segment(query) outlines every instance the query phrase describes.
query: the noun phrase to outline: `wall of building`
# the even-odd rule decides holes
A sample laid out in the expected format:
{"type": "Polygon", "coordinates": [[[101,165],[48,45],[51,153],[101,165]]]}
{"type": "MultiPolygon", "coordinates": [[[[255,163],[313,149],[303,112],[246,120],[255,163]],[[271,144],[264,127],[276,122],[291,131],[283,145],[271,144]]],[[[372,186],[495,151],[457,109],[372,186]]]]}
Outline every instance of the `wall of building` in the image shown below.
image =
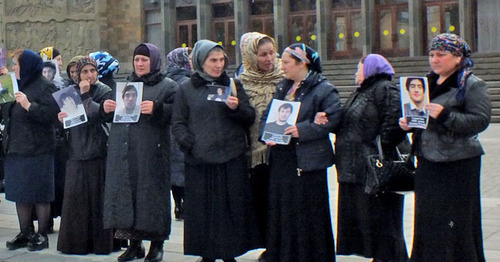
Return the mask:
{"type": "Polygon", "coordinates": [[[500,52],[500,16],[498,16],[498,10],[500,10],[500,1],[496,0],[481,0],[477,1],[478,17],[477,15],[478,41],[478,52],[500,52]]]}
{"type": "Polygon", "coordinates": [[[110,0],[106,1],[90,0],[58,0],[54,1],[12,0],[0,0],[0,47],[6,48],[10,51],[20,48],[30,49],[36,51],[48,46],[53,46],[60,50],[65,63],[74,55],[88,54],[93,51],[104,50],[109,52],[118,59],[124,66],[131,64],[133,48],[143,40],[142,20],[143,14],[141,1],[131,0],[110,0]]]}

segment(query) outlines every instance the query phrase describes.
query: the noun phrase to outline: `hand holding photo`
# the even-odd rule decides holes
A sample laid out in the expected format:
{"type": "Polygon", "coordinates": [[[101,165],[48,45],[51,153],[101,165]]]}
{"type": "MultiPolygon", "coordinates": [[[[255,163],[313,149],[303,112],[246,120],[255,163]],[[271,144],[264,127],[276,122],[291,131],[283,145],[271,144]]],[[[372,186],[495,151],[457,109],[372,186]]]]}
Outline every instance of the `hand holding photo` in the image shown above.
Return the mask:
{"type": "Polygon", "coordinates": [[[291,139],[291,135],[286,135],[285,130],[289,127],[295,125],[297,119],[300,106],[300,102],[294,102],[272,99],[271,105],[266,121],[263,134],[261,139],[266,142],[273,142],[279,144],[289,144],[291,139]]]}
{"type": "Polygon", "coordinates": [[[133,123],[138,122],[141,113],[140,104],[142,102],[143,82],[118,82],[116,88],[116,104],[117,102],[113,123],[133,123]]]}
{"type": "Polygon", "coordinates": [[[18,87],[18,83],[14,73],[8,73],[8,74],[0,76],[0,103],[4,103],[13,101],[15,100],[15,96],[14,94],[19,91],[18,87]]]}
{"type": "Polygon", "coordinates": [[[401,98],[403,117],[407,118],[408,126],[409,127],[425,129],[427,127],[428,119],[429,114],[425,107],[429,102],[428,86],[428,82],[426,77],[400,77],[400,82],[401,98]]]}
{"type": "Polygon", "coordinates": [[[64,129],[70,128],[84,123],[88,121],[87,118],[86,112],[80,97],[75,88],[71,86],[60,90],[52,94],[58,105],[61,111],[68,115],[63,119],[63,125],[64,129]]]}
{"type": "Polygon", "coordinates": [[[229,86],[215,85],[207,85],[208,90],[209,88],[209,93],[206,100],[220,102],[225,102],[229,96],[231,92],[231,87],[229,86]]]}

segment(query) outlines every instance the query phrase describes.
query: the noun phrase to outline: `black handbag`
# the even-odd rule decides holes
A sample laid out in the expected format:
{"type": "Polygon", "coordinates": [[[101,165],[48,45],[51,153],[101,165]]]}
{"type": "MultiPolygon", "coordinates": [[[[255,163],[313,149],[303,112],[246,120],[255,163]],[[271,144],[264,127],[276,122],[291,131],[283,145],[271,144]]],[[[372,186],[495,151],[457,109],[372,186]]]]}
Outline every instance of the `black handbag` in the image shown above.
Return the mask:
{"type": "Polygon", "coordinates": [[[409,154],[401,154],[399,149],[396,146],[397,158],[394,160],[384,159],[382,148],[379,135],[376,140],[378,155],[367,155],[368,167],[368,171],[366,175],[365,186],[365,192],[369,194],[376,194],[386,192],[402,193],[414,190],[414,183],[415,167],[413,157],[409,154]]]}

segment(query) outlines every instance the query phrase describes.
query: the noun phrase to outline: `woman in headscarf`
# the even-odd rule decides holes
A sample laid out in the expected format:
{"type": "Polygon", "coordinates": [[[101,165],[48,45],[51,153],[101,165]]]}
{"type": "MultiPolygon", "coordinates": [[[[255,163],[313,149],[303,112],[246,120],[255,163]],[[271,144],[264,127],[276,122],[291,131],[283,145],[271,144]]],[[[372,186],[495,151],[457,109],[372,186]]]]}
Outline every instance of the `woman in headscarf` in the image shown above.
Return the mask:
{"type": "MultiPolygon", "coordinates": [[[[118,257],[118,261],[127,261],[144,257],[145,252],[141,240],[151,240],[151,245],[145,261],[162,261],[164,240],[168,238],[171,231],[169,170],[169,136],[170,120],[174,95],[177,89],[177,84],[161,72],[161,54],[157,47],[149,43],[142,43],[135,48],[133,56],[133,73],[126,79],[130,82],[143,82],[142,99],[140,106],[141,114],[137,123],[113,123],[109,133],[104,206],[104,227],[116,229],[115,237],[121,239],[129,239],[130,243],[128,249],[118,257]]],[[[116,102],[110,99],[105,101],[102,107],[110,122],[116,107],[116,102]]]]}
{"type": "Polygon", "coordinates": [[[407,261],[408,257],[403,232],[403,214],[404,196],[389,192],[372,195],[365,193],[365,177],[368,172],[367,155],[377,153],[376,139],[379,135],[385,158],[392,158],[395,153],[395,148],[404,138],[405,134],[398,126],[398,120],[401,115],[401,108],[399,88],[391,82],[394,74],[394,70],[389,62],[383,56],[376,54],[370,54],[359,61],[356,82],[359,86],[350,96],[344,105],[342,122],[337,132],[335,147],[336,157],[337,178],[339,183],[338,194],[337,243],[337,255],[357,255],[371,258],[375,261],[407,261]]]}
{"type": "MultiPolygon", "coordinates": [[[[296,124],[285,128],[285,135],[291,135],[292,139],[288,145],[278,145],[272,142],[266,142],[270,147],[269,161],[270,175],[266,251],[265,260],[274,262],[283,261],[335,261],[335,252],[330,213],[327,178],[327,168],[332,165],[334,156],[329,134],[340,123],[341,113],[341,106],[337,89],[321,74],[322,70],[319,54],[310,47],[301,43],[291,45],[285,49],[282,55],[282,68],[285,74],[285,79],[278,84],[274,99],[289,101],[300,102],[300,109],[298,113],[296,124]],[[328,112],[328,121],[325,125],[314,124],[314,117],[319,112],[328,112]]],[[[260,123],[260,131],[264,130],[268,109],[262,116],[260,123]]]]}
{"type": "Polygon", "coordinates": [[[55,136],[53,126],[57,120],[58,106],[51,94],[57,88],[42,75],[42,66],[43,62],[39,55],[28,49],[14,51],[13,58],[14,63],[13,68],[18,80],[19,92],[15,93],[15,101],[3,104],[1,108],[3,121],[5,125],[2,144],[5,155],[4,166],[5,171],[6,199],[15,202],[21,231],[15,238],[7,242],[7,248],[11,250],[26,247],[31,251],[45,249],[49,245],[47,236],[50,217],[50,204],[54,199],[54,164],[55,136]],[[35,211],[38,218],[38,233],[32,233],[32,212],[35,211]]]}
{"type": "MultiPolygon", "coordinates": [[[[111,98],[111,89],[103,83],[97,81],[97,64],[92,58],[82,57],[76,64],[78,79],[76,84],[69,87],[76,89],[84,106],[88,121],[80,125],[70,128],[67,133],[69,150],[66,173],[65,191],[57,250],[66,254],[86,254],[90,253],[101,254],[109,254],[113,248],[113,240],[112,230],[104,230],[102,221],[106,156],[107,134],[108,129],[104,122],[104,118],[100,114],[100,108],[105,100],[111,98]]],[[[59,112],[58,117],[61,124],[68,115],[64,112],[59,112]]]]}
{"type": "MultiPolygon", "coordinates": [[[[174,211],[175,218],[179,220],[183,218],[183,210],[184,194],[185,178],[184,157],[173,135],[171,135],[171,151],[170,160],[171,182],[171,189],[175,204],[174,211]]],[[[189,47],[182,47],[172,50],[167,56],[167,62],[168,68],[166,74],[166,76],[177,82],[180,86],[185,81],[190,79],[192,72],[189,56],[193,50],[189,47]]]]}
{"type": "MultiPolygon", "coordinates": [[[[444,33],[437,36],[431,41],[429,56],[431,71],[428,76],[430,101],[425,107],[430,116],[428,125],[426,129],[413,130],[414,151],[419,161],[415,178],[415,221],[414,236],[411,261],[485,261],[483,245],[481,220],[480,179],[481,156],[484,152],[478,139],[478,134],[488,127],[491,116],[491,103],[486,84],[472,73],[471,50],[465,41],[457,35],[444,33]]],[[[400,126],[405,130],[409,130],[406,119],[400,118],[400,126]]]]}
{"type": "Polygon", "coordinates": [[[256,114],[256,118],[254,123],[250,128],[250,134],[251,154],[249,164],[251,171],[255,206],[257,214],[257,220],[260,232],[263,238],[265,238],[267,215],[267,199],[269,179],[269,168],[267,164],[266,153],[266,145],[260,142],[259,125],[260,119],[263,113],[271,101],[276,90],[276,85],[284,78],[284,74],[281,68],[281,60],[277,58],[275,42],[273,38],[257,32],[246,33],[244,39],[246,43],[243,47],[242,54],[244,71],[239,75],[238,79],[242,84],[250,100],[250,104],[254,107],[256,114]]]}
{"type": "Polygon", "coordinates": [[[222,46],[208,40],[200,40],[195,45],[192,53],[193,73],[189,81],[184,82],[176,95],[173,118],[173,132],[185,157],[185,170],[184,235],[184,254],[202,256],[204,262],[208,262],[222,259],[227,262],[234,261],[234,257],[239,256],[252,249],[258,248],[258,235],[252,203],[250,180],[248,176],[246,153],[247,149],[246,130],[254,121],[255,113],[241,84],[229,78],[225,71],[228,61],[222,46]],[[206,99],[219,87],[231,87],[232,92],[224,103],[206,99]]]}
{"type": "Polygon", "coordinates": [[[76,67],[76,65],[77,61],[85,57],[81,55],[77,55],[70,60],[66,68],[66,72],[69,79],[66,84],[66,86],[75,85],[78,83],[78,73],[76,67]]]}

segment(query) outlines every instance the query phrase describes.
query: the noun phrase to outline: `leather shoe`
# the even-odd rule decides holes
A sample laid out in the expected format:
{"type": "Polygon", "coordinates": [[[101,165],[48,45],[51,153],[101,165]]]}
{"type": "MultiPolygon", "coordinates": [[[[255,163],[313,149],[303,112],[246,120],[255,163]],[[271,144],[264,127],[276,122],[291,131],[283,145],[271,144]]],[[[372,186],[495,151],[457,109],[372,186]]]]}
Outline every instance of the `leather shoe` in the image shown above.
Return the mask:
{"type": "Polygon", "coordinates": [[[7,249],[12,250],[13,250],[26,247],[29,241],[29,233],[26,233],[20,232],[18,235],[11,240],[6,242],[6,245],[7,249]]]}
{"type": "Polygon", "coordinates": [[[49,245],[48,238],[46,234],[41,234],[38,233],[30,235],[28,244],[27,245],[28,250],[31,251],[37,251],[45,249],[49,247],[49,245]]]}
{"type": "Polygon", "coordinates": [[[152,241],[147,255],[144,261],[147,262],[161,262],[163,259],[163,241],[152,241]]]}
{"type": "Polygon", "coordinates": [[[143,258],[145,255],[145,249],[142,243],[142,241],[131,241],[129,246],[125,252],[118,257],[118,262],[122,262],[134,260],[136,258],[143,258]]]}

